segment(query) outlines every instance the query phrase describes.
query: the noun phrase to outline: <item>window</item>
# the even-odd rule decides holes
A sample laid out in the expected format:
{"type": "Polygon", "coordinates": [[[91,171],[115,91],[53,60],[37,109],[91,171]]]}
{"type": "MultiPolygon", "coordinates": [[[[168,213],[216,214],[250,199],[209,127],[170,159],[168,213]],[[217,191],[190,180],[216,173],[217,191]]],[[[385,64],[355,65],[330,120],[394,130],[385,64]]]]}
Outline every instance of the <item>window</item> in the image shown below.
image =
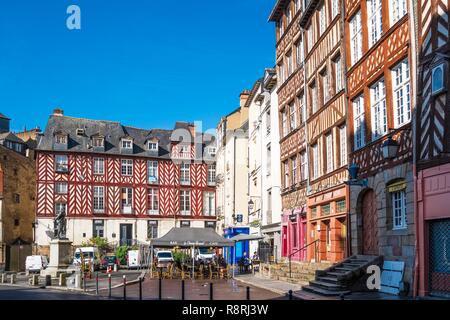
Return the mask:
{"type": "Polygon", "coordinates": [[[158,189],[154,188],[149,188],[148,191],[148,214],[158,214],[159,207],[158,196],[158,189]]]}
{"type": "Polygon", "coordinates": [[[214,216],[215,214],[215,193],[213,192],[204,192],[203,195],[203,214],[206,216],[214,216]]]}
{"type": "Polygon", "coordinates": [[[205,228],[211,228],[215,230],[216,228],[216,222],[214,221],[205,221],[205,228]]]}
{"type": "Polygon", "coordinates": [[[20,227],[20,219],[16,218],[14,220],[14,226],[18,227],[19,225],[20,227]]]}
{"type": "Polygon", "coordinates": [[[391,15],[390,13],[391,19],[391,26],[393,25],[403,17],[407,12],[407,7],[406,0],[392,0],[390,1],[391,15]]]}
{"type": "Polygon", "coordinates": [[[158,143],[156,142],[148,142],[148,150],[151,151],[158,151],[158,143]]]}
{"type": "Polygon", "coordinates": [[[295,43],[296,53],[296,64],[298,68],[304,61],[304,55],[303,40],[301,36],[300,37],[296,44],[295,43]]]}
{"type": "Polygon", "coordinates": [[[266,135],[269,135],[271,131],[271,113],[269,108],[266,113],[266,135]]]}
{"type": "Polygon", "coordinates": [[[399,190],[401,191],[392,192],[391,195],[392,202],[393,218],[393,228],[394,230],[403,229],[407,228],[406,219],[406,197],[405,190],[399,190]]]}
{"type": "Polygon", "coordinates": [[[123,139],[122,142],[122,149],[132,149],[133,143],[133,141],[128,139],[123,139]]]}
{"type": "Polygon", "coordinates": [[[20,195],[16,193],[13,195],[14,201],[14,203],[20,203],[20,195]]]}
{"type": "Polygon", "coordinates": [[[158,221],[156,220],[148,220],[147,231],[147,238],[150,239],[154,239],[158,238],[158,221]]]}
{"type": "Polygon", "coordinates": [[[313,24],[310,24],[310,25],[307,30],[308,51],[309,53],[312,49],[314,45],[314,35],[313,24]]]}
{"type": "Polygon", "coordinates": [[[93,236],[94,238],[98,237],[99,238],[103,238],[104,236],[104,220],[93,220],[93,236]]]}
{"type": "Polygon", "coordinates": [[[186,185],[186,184],[190,184],[190,164],[184,163],[183,162],[180,166],[180,183],[186,185]]]}
{"type": "Polygon", "coordinates": [[[335,93],[337,93],[343,89],[342,70],[341,58],[342,57],[338,56],[334,59],[334,66],[335,76],[334,74],[335,80],[335,93]]]}
{"type": "Polygon", "coordinates": [[[180,227],[183,228],[190,228],[191,226],[191,225],[190,221],[180,221],[180,227]]]}
{"type": "Polygon", "coordinates": [[[55,142],[58,144],[65,144],[63,145],[67,144],[67,135],[56,135],[55,138],[55,142]]]}
{"type": "Polygon", "coordinates": [[[316,144],[311,147],[312,149],[312,154],[313,174],[312,178],[316,180],[319,176],[319,154],[318,145],[316,144]]]}
{"type": "Polygon", "coordinates": [[[208,167],[208,184],[210,185],[214,185],[216,180],[216,165],[214,164],[209,164],[208,167]]]}
{"type": "Polygon", "coordinates": [[[55,215],[64,214],[66,214],[66,210],[67,204],[65,203],[56,203],[55,206],[55,215]]]}
{"type": "Polygon", "coordinates": [[[310,94],[311,92],[310,98],[311,96],[310,100],[312,112],[313,115],[317,110],[317,92],[315,83],[312,83],[310,86],[310,94]]]}
{"type": "Polygon", "coordinates": [[[290,119],[289,117],[290,123],[290,132],[297,128],[297,116],[296,107],[294,101],[289,104],[290,119]]]}
{"type": "Polygon", "coordinates": [[[327,223],[326,224],[326,248],[328,252],[331,251],[331,229],[330,222],[329,222],[327,223]]]}
{"type": "Polygon", "coordinates": [[[355,150],[362,148],[365,144],[365,121],[364,114],[365,116],[364,105],[364,99],[363,95],[359,95],[353,102],[354,124],[354,146],[355,150]]]}
{"type": "Polygon", "coordinates": [[[83,136],[85,134],[85,130],[81,128],[77,128],[79,129],[76,129],[76,135],[79,136],[83,136]]]}
{"type": "Polygon", "coordinates": [[[104,211],[104,187],[102,186],[94,186],[93,189],[93,205],[94,213],[103,213],[104,211]]]}
{"type": "Polygon", "coordinates": [[[102,158],[94,158],[93,161],[93,173],[96,175],[103,175],[104,173],[104,159],[102,158]]]}
{"type": "Polygon", "coordinates": [[[283,165],[284,171],[284,188],[288,188],[289,186],[289,165],[288,161],[284,161],[283,165]]]}
{"type": "Polygon", "coordinates": [[[158,179],[158,161],[149,161],[147,162],[148,170],[148,182],[151,183],[157,183],[158,179]]]}
{"type": "Polygon", "coordinates": [[[67,155],[56,155],[55,158],[56,172],[63,173],[67,173],[68,171],[68,159],[67,155]]]}
{"type": "Polygon", "coordinates": [[[432,72],[432,95],[436,95],[439,94],[445,90],[444,79],[444,72],[445,68],[443,63],[433,67],[432,72]]]}
{"type": "Polygon", "coordinates": [[[121,174],[124,176],[132,176],[133,174],[133,160],[129,159],[123,159],[121,162],[121,174]]]}
{"type": "Polygon", "coordinates": [[[272,157],[271,150],[271,144],[269,143],[266,147],[266,175],[269,176],[271,175],[271,155],[272,157]]]}
{"type": "Polygon", "coordinates": [[[277,65],[278,73],[278,77],[280,80],[280,84],[284,82],[284,66],[282,62],[281,63],[277,65]]]}
{"type": "Polygon", "coordinates": [[[292,239],[293,243],[292,244],[294,248],[297,248],[298,246],[297,225],[297,223],[293,223],[295,224],[292,224],[292,239]]]}
{"type": "Polygon", "coordinates": [[[333,138],[332,133],[329,134],[325,136],[326,144],[326,153],[327,165],[326,163],[327,169],[327,173],[332,172],[334,169],[334,165],[333,138]]]}
{"type": "Polygon", "coordinates": [[[344,199],[342,200],[340,200],[336,201],[336,213],[341,213],[346,212],[346,200],[344,199]]]}
{"type": "Polygon", "coordinates": [[[124,187],[126,188],[122,188],[122,209],[123,213],[129,214],[132,213],[133,192],[133,190],[132,188],[124,187]]]}
{"type": "Polygon", "coordinates": [[[324,215],[330,215],[331,211],[331,206],[328,202],[328,204],[324,205],[321,206],[321,214],[324,215]]]}
{"type": "Polygon", "coordinates": [[[55,185],[55,190],[56,194],[67,194],[68,192],[68,186],[67,182],[56,182],[55,185]]]}
{"type": "Polygon", "coordinates": [[[386,103],[385,96],[385,86],[384,79],[380,79],[376,84],[371,87],[370,91],[371,95],[371,99],[372,127],[372,140],[375,140],[386,133],[387,133],[386,103]]]}
{"type": "Polygon", "coordinates": [[[340,12],[340,8],[339,4],[340,6],[339,0],[332,0],[331,2],[332,6],[331,10],[332,14],[332,19],[333,19],[340,13],[339,10],[340,12]]]}
{"type": "Polygon", "coordinates": [[[290,51],[286,54],[287,66],[287,77],[288,77],[292,74],[293,70],[292,52],[290,51]]]}
{"type": "Polygon", "coordinates": [[[324,106],[328,101],[330,97],[330,93],[329,90],[330,88],[329,83],[329,79],[328,74],[326,69],[324,69],[320,74],[322,90],[322,94],[323,104],[324,106]]]}
{"type": "Polygon", "coordinates": [[[320,36],[324,33],[327,27],[327,22],[328,24],[326,13],[326,8],[324,3],[318,10],[319,10],[319,32],[320,36]]]}
{"type": "Polygon", "coordinates": [[[285,108],[281,111],[282,125],[282,137],[284,137],[288,134],[287,117],[286,108],[285,108]]]}
{"type": "Polygon", "coordinates": [[[291,5],[290,1],[288,5],[287,5],[285,13],[286,17],[286,26],[288,26],[292,20],[292,14],[291,5]]]}
{"type": "Polygon", "coordinates": [[[92,143],[93,147],[104,147],[104,138],[100,137],[96,137],[92,139],[92,143]]]}
{"type": "Polygon", "coordinates": [[[300,177],[301,181],[303,181],[307,179],[308,172],[307,169],[307,161],[306,152],[304,151],[300,153],[300,177]]]}
{"type": "Polygon", "coordinates": [[[190,215],[190,191],[188,190],[181,190],[180,193],[180,208],[181,214],[186,215],[190,215]]]}
{"type": "Polygon", "coordinates": [[[292,169],[291,180],[291,184],[294,185],[297,183],[297,173],[298,169],[297,158],[295,155],[292,159],[291,157],[291,165],[292,169]]]}
{"type": "Polygon", "coordinates": [[[304,93],[302,92],[297,98],[297,100],[299,108],[299,118],[300,124],[302,124],[306,122],[306,109],[304,103],[304,93]]]}
{"type": "Polygon", "coordinates": [[[377,42],[380,38],[382,34],[382,0],[368,0],[367,3],[368,12],[369,38],[369,46],[371,46],[377,42]]]}
{"type": "Polygon", "coordinates": [[[343,166],[347,164],[347,142],[346,125],[339,127],[339,137],[340,147],[339,145],[340,151],[340,166],[343,166]]]}
{"type": "Polygon", "coordinates": [[[214,147],[208,147],[208,154],[213,157],[216,155],[216,148],[214,147]]]}
{"type": "Polygon", "coordinates": [[[411,117],[410,98],[409,64],[407,58],[401,62],[392,70],[394,99],[394,123],[396,128],[397,128],[410,121],[411,117]]]}
{"type": "Polygon", "coordinates": [[[362,36],[361,15],[361,11],[358,11],[350,21],[350,37],[351,45],[350,43],[351,51],[351,62],[352,66],[354,64],[361,58],[362,54],[362,36]]]}

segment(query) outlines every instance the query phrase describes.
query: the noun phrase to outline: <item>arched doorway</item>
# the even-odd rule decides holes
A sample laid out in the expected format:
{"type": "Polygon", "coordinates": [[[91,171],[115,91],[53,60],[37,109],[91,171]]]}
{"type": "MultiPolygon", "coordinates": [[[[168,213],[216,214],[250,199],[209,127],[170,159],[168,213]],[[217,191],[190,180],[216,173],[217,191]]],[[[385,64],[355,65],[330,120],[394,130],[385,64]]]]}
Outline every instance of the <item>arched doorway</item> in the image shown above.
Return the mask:
{"type": "Polygon", "coordinates": [[[376,196],[374,190],[368,190],[364,195],[362,201],[361,211],[362,219],[362,246],[363,254],[370,255],[379,255],[378,240],[378,228],[377,209],[376,196]]]}

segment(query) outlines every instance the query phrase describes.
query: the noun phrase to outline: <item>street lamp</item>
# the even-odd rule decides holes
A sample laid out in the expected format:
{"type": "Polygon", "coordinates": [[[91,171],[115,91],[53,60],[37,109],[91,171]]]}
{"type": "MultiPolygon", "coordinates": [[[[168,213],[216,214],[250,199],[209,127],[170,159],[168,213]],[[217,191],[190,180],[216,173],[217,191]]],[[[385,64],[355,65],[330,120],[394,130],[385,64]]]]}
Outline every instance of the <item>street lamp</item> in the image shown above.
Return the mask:
{"type": "Polygon", "coordinates": [[[387,140],[385,140],[382,146],[382,150],[383,158],[389,160],[387,159],[391,159],[395,158],[399,148],[399,145],[397,141],[391,138],[393,137],[389,136],[387,140]]]}
{"type": "Polygon", "coordinates": [[[254,207],[254,203],[252,199],[250,199],[250,201],[248,203],[248,207],[250,212],[252,212],[252,211],[254,207]]]}

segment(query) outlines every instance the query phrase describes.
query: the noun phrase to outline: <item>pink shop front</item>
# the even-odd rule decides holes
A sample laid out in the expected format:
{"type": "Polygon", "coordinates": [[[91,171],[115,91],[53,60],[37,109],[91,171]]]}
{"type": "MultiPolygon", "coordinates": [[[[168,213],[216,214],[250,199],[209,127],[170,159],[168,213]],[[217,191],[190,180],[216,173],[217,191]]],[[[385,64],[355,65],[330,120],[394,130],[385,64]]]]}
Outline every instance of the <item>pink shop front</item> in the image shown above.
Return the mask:
{"type": "Polygon", "coordinates": [[[290,210],[284,210],[282,217],[282,258],[288,258],[291,256],[292,261],[305,261],[307,256],[305,249],[301,249],[306,245],[307,231],[306,208],[304,210],[298,209],[294,210],[294,213],[290,210]]]}

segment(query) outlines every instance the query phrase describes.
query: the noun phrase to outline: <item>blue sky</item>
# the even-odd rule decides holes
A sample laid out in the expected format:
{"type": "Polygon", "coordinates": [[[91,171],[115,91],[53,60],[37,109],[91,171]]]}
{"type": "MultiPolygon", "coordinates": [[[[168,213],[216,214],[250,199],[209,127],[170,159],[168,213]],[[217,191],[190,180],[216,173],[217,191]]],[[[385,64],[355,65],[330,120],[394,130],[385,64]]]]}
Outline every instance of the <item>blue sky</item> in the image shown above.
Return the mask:
{"type": "Polygon", "coordinates": [[[60,107],[70,116],[119,121],[127,125],[146,128],[172,128],[175,121],[203,121],[204,130],[214,127],[221,116],[230,112],[238,106],[240,91],[251,88],[255,80],[262,76],[265,68],[275,64],[275,44],[274,25],[266,21],[276,0],[232,0],[222,1],[200,0],[157,1],[153,0],[71,0],[22,0],[0,2],[0,111],[13,119],[12,129],[17,130],[38,126],[44,128],[49,115],[55,107],[60,107]],[[81,30],[68,30],[66,26],[67,6],[75,4],[81,8],[81,30]]]}

